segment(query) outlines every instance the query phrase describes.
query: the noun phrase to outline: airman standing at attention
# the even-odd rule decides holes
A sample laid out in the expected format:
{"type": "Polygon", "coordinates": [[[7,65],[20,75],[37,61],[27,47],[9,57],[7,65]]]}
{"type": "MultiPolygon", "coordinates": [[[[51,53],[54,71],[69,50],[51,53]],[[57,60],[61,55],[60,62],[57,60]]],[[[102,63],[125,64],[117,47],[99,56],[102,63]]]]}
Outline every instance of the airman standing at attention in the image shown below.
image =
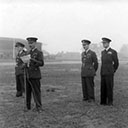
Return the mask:
{"type": "Polygon", "coordinates": [[[102,38],[102,43],[104,48],[106,48],[102,51],[101,56],[101,100],[100,104],[103,105],[113,105],[113,94],[114,78],[114,74],[118,68],[119,64],[117,53],[114,49],[110,48],[110,45],[109,47],[111,40],[107,38],[102,38]]]}
{"type": "Polygon", "coordinates": [[[81,41],[84,49],[84,52],[82,52],[82,62],[81,73],[82,85],[83,97],[83,101],[93,102],[95,101],[94,90],[94,77],[96,74],[96,72],[98,68],[98,64],[97,57],[95,52],[89,49],[89,46],[91,42],[88,40],[83,40],[81,41]]]}

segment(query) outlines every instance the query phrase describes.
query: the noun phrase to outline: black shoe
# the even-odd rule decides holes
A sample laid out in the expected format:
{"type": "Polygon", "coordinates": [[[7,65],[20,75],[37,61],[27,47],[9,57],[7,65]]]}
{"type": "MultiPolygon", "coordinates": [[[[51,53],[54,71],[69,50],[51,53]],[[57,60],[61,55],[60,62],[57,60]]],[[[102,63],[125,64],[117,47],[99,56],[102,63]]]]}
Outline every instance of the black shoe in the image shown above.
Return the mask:
{"type": "Polygon", "coordinates": [[[40,112],[44,111],[42,108],[38,107],[35,108],[34,107],[32,111],[35,112],[42,113],[40,112]]]}
{"type": "Polygon", "coordinates": [[[31,105],[29,104],[26,105],[26,106],[29,111],[31,109],[31,105]]]}
{"type": "Polygon", "coordinates": [[[25,107],[24,112],[27,112],[31,110],[30,108],[26,108],[25,107]]]}
{"type": "Polygon", "coordinates": [[[96,101],[93,99],[89,99],[88,102],[90,103],[94,103],[96,101]]]}
{"type": "Polygon", "coordinates": [[[84,98],[83,97],[83,101],[88,101],[88,99],[84,98]]]}
{"type": "Polygon", "coordinates": [[[106,105],[110,106],[113,106],[113,103],[109,103],[106,105]]]}
{"type": "Polygon", "coordinates": [[[27,107],[28,110],[31,110],[31,107],[27,107]]]}
{"type": "Polygon", "coordinates": [[[100,105],[102,105],[106,106],[108,104],[104,103],[100,103],[100,105]]]}
{"type": "Polygon", "coordinates": [[[16,93],[16,97],[21,97],[22,95],[22,93],[18,92],[16,93]]]}

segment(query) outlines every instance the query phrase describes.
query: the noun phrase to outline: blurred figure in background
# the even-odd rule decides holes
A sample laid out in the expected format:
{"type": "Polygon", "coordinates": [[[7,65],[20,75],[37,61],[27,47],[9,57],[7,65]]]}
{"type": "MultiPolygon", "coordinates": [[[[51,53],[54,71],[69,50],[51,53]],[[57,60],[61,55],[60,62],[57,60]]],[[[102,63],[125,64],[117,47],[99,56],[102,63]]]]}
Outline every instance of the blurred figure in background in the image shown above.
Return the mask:
{"type": "Polygon", "coordinates": [[[118,68],[119,64],[117,53],[114,49],[110,48],[110,45],[111,39],[104,37],[103,39],[102,37],[102,42],[104,49],[101,54],[101,94],[100,98],[101,96],[101,100],[100,104],[103,105],[113,105],[113,94],[114,78],[114,74],[118,68]]]}
{"type": "Polygon", "coordinates": [[[24,64],[21,58],[23,56],[26,54],[25,45],[20,42],[17,42],[15,45],[17,51],[16,60],[15,72],[16,78],[16,88],[17,92],[16,93],[16,97],[19,97],[23,95],[24,89],[24,64]]]}
{"type": "Polygon", "coordinates": [[[82,40],[82,42],[81,40],[84,51],[82,53],[82,57],[81,55],[82,59],[81,58],[82,62],[81,73],[82,85],[83,97],[83,101],[92,102],[96,101],[95,100],[94,91],[94,77],[96,74],[96,72],[98,68],[98,64],[97,57],[95,52],[89,49],[89,46],[91,42],[88,40],[82,40]]]}

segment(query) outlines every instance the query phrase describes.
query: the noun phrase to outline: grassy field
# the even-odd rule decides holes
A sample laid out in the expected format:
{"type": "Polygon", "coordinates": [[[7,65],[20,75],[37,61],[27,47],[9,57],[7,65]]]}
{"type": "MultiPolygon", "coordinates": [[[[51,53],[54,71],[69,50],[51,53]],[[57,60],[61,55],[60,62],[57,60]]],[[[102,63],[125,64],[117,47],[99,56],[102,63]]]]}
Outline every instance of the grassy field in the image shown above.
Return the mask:
{"type": "MultiPolygon", "coordinates": [[[[100,74],[98,69],[97,75],[95,78],[95,89],[96,103],[94,104],[87,103],[82,101],[81,79],[80,76],[80,64],[50,64],[46,65],[41,69],[42,73],[41,87],[42,91],[42,102],[44,111],[39,114],[35,112],[31,111],[27,112],[24,112],[24,97],[18,98],[15,97],[16,90],[15,89],[15,83],[14,66],[7,66],[9,65],[4,66],[0,65],[0,128],[128,128],[128,64],[122,63],[119,68],[115,75],[114,98],[114,106],[112,107],[99,105],[100,93],[100,74]]],[[[35,103],[32,102],[33,108],[35,103]]]]}

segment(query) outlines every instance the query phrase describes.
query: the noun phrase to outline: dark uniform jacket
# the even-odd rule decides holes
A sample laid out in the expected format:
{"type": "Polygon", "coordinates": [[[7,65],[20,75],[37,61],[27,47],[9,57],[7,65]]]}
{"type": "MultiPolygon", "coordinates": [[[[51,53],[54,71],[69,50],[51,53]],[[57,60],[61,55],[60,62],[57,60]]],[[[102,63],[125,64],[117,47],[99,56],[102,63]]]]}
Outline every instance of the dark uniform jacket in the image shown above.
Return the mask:
{"type": "Polygon", "coordinates": [[[31,57],[32,59],[31,59],[30,60],[29,66],[28,69],[28,77],[32,79],[41,79],[41,72],[39,67],[44,65],[43,53],[36,48],[35,49],[30,51],[29,53],[31,57]],[[34,59],[40,62],[40,63],[34,61],[32,60],[33,59],[34,59]]]}
{"type": "Polygon", "coordinates": [[[102,51],[101,56],[101,62],[102,60],[101,69],[101,75],[113,75],[114,73],[117,69],[119,65],[119,63],[117,53],[114,49],[110,48],[107,50],[108,51],[104,50],[102,51]]]}
{"type": "Polygon", "coordinates": [[[22,50],[24,51],[19,52],[16,56],[16,60],[15,73],[17,75],[23,75],[24,73],[24,64],[21,58],[22,56],[26,55],[26,51],[22,50]]]}
{"type": "Polygon", "coordinates": [[[98,68],[98,64],[97,57],[94,51],[90,50],[86,53],[87,52],[83,52],[82,55],[82,60],[81,75],[83,77],[92,77],[96,75],[96,72],[98,68]]]}

